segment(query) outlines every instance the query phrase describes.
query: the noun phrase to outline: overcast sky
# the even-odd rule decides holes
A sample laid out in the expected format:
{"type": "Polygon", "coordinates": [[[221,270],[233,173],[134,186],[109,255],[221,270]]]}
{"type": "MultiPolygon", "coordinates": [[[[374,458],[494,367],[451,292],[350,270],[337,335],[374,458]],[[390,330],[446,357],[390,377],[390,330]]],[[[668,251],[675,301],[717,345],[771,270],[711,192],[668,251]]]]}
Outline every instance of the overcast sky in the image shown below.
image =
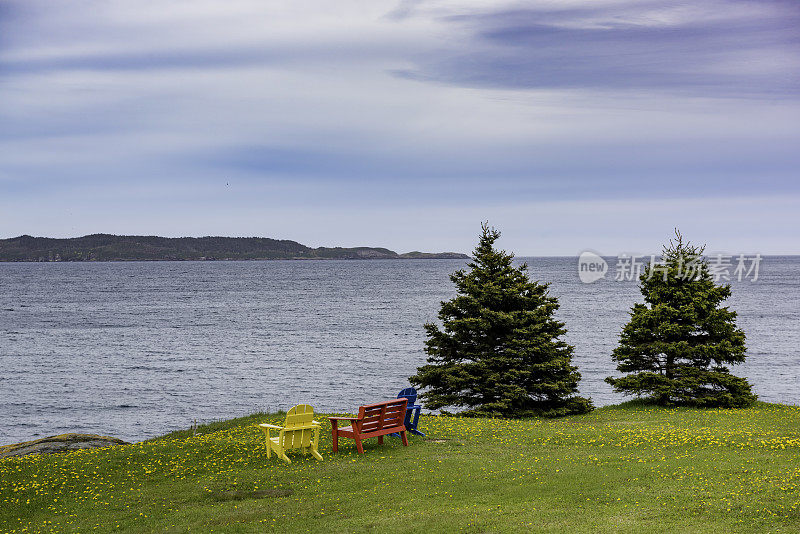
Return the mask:
{"type": "Polygon", "coordinates": [[[0,0],[0,238],[26,234],[67,238],[91,233],[258,236],[292,239],[308,245],[384,246],[397,250],[472,250],[482,219],[503,231],[502,247],[522,255],[573,255],[590,248],[605,254],[658,251],[677,225],[691,241],[706,243],[711,251],[738,253],[800,253],[800,3],[795,0],[631,0],[467,1],[63,0],[0,0]]]}

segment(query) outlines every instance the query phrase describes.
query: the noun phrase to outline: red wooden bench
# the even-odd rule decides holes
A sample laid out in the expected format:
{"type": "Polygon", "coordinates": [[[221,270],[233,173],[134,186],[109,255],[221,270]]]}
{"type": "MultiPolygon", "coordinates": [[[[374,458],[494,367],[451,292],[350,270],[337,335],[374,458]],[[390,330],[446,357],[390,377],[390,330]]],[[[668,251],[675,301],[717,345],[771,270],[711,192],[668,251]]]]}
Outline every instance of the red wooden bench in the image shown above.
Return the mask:
{"type": "Polygon", "coordinates": [[[355,439],[357,449],[360,454],[364,454],[362,440],[378,436],[378,443],[383,445],[383,436],[394,433],[400,433],[404,447],[408,445],[404,423],[407,406],[407,398],[400,398],[367,405],[359,406],[358,417],[329,417],[332,425],[332,452],[338,452],[338,440],[339,436],[355,439]],[[350,420],[351,426],[339,428],[339,420],[350,420]]]}

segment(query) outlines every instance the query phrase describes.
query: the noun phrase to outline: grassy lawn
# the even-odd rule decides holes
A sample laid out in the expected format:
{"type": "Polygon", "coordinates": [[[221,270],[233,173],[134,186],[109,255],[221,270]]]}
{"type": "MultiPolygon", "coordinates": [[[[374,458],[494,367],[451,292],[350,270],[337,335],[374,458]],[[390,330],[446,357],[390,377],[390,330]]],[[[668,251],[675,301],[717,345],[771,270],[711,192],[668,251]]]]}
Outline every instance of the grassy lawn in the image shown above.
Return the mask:
{"type": "Polygon", "coordinates": [[[0,532],[78,531],[167,532],[262,532],[274,529],[283,532],[618,532],[798,532],[800,528],[800,408],[760,403],[747,410],[711,410],[665,409],[630,403],[598,410],[588,415],[555,420],[507,420],[424,417],[420,424],[427,437],[412,437],[408,449],[391,437],[383,447],[370,439],[363,456],[356,455],[353,441],[344,439],[339,454],[332,455],[327,419],[320,449],[324,462],[296,454],[291,465],[266,457],[260,432],[251,425],[257,422],[283,423],[283,415],[260,415],[202,426],[195,437],[183,431],[143,443],[60,455],[0,460],[0,532]]]}

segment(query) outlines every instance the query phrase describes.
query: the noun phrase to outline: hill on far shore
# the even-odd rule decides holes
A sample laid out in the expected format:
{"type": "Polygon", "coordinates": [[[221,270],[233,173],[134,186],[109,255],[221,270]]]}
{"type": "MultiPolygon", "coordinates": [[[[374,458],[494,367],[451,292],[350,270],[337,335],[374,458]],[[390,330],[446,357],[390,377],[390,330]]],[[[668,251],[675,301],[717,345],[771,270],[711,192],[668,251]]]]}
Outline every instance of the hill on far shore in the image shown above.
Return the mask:
{"type": "Polygon", "coordinates": [[[91,261],[227,260],[323,259],[420,259],[424,258],[465,259],[467,255],[453,252],[435,253],[412,252],[401,254],[385,248],[375,247],[325,247],[311,248],[294,241],[255,237],[192,237],[170,238],[154,236],[123,236],[107,234],[94,234],[81,237],[63,239],[35,237],[27,235],[6,239],[0,239],[0,261],[8,262],[91,261]]]}

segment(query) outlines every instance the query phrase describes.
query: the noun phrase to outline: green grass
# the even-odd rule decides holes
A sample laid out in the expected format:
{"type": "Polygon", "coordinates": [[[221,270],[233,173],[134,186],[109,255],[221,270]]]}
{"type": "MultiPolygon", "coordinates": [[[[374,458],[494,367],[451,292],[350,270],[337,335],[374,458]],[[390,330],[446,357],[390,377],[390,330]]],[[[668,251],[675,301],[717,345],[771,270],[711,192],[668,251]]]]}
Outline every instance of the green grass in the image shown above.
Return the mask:
{"type": "Polygon", "coordinates": [[[352,441],[346,439],[338,454],[331,454],[329,428],[326,422],[321,445],[322,462],[295,454],[292,466],[266,457],[260,432],[251,425],[257,422],[282,422],[283,415],[259,415],[201,426],[196,437],[184,431],[138,444],[52,456],[0,460],[0,531],[247,532],[478,532],[797,532],[800,528],[800,408],[762,403],[745,410],[664,409],[633,403],[596,410],[591,414],[555,420],[506,420],[424,417],[425,438],[413,437],[408,449],[391,437],[383,447],[370,440],[363,456],[357,455],[352,441]]]}

